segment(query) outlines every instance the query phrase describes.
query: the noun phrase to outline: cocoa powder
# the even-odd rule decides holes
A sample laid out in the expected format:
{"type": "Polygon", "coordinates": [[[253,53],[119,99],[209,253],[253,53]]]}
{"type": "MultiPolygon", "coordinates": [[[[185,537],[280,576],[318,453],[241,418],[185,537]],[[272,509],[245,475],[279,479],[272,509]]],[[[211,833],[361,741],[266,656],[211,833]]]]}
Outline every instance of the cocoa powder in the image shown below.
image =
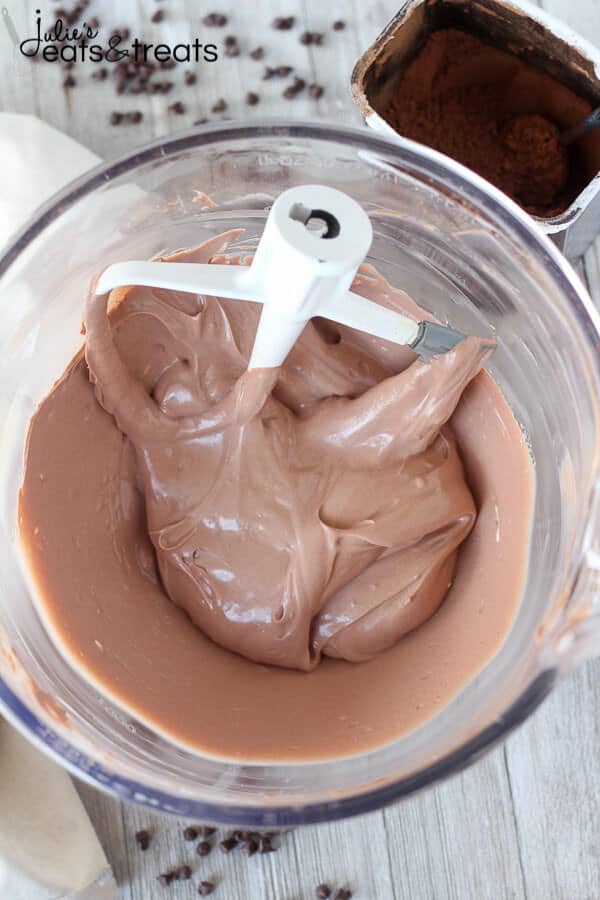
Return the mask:
{"type": "Polygon", "coordinates": [[[399,133],[442,152],[469,167],[501,189],[533,214],[548,217],[564,211],[580,189],[568,151],[560,142],[559,137],[568,120],[577,120],[591,110],[591,105],[545,73],[507,52],[485,44],[473,35],[453,29],[434,31],[404,73],[384,116],[399,133]]]}

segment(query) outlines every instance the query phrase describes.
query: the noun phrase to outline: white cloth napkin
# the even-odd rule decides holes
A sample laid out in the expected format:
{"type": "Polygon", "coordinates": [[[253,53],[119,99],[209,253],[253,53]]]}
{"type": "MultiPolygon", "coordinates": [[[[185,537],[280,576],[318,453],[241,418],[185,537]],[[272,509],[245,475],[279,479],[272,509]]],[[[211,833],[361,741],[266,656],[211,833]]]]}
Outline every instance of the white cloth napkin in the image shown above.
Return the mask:
{"type": "MultiPolygon", "coordinates": [[[[83,806],[67,773],[33,747],[6,723],[0,720],[0,899],[5,900],[112,900],[116,895],[116,887],[103,851],[83,806]]],[[[74,141],[32,116],[0,113],[0,250],[9,238],[52,193],[100,161],[95,155],[74,141]]]]}

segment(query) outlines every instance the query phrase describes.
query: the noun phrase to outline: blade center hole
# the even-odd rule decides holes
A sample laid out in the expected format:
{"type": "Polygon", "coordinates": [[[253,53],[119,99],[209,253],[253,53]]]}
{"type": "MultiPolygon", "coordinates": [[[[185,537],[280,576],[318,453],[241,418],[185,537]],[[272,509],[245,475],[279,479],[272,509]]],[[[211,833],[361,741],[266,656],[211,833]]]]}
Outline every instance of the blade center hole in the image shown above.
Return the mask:
{"type": "Polygon", "coordinates": [[[291,209],[289,213],[289,217],[294,220],[300,222],[313,234],[317,237],[324,239],[331,239],[337,237],[340,233],[341,228],[338,219],[331,213],[325,210],[317,209],[311,209],[300,203],[296,203],[291,209]]]}

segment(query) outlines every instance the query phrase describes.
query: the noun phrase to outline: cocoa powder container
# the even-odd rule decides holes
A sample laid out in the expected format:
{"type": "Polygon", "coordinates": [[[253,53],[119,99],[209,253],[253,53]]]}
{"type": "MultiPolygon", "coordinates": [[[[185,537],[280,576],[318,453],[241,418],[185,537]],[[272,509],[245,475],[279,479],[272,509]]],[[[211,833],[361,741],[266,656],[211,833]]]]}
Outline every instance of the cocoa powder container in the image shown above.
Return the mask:
{"type": "Polygon", "coordinates": [[[600,51],[556,19],[528,3],[509,0],[406,0],[392,21],[357,62],[352,77],[352,94],[368,125],[386,135],[413,139],[439,150],[482,175],[518,202],[571,259],[581,255],[600,230],[600,129],[593,130],[565,148],[559,141],[560,134],[581,120],[600,103],[600,51]]]}

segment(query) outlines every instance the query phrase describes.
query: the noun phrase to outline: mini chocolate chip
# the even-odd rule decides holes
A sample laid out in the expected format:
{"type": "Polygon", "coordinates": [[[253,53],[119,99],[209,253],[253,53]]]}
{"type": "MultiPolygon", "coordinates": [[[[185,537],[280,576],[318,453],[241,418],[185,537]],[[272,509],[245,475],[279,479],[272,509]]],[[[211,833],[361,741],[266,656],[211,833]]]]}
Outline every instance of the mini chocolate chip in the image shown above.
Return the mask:
{"type": "Polygon", "coordinates": [[[212,894],[215,889],[215,885],[211,882],[207,881],[202,881],[199,885],[198,890],[198,894],[202,896],[206,896],[212,894]]]}
{"type": "Polygon", "coordinates": [[[162,80],[164,81],[158,83],[159,88],[162,93],[169,93],[173,87],[173,82],[166,80],[162,80]]]}
{"type": "Polygon", "coordinates": [[[334,896],[334,900],[351,900],[352,893],[349,889],[339,888],[336,892],[334,896]]]}
{"type": "Polygon", "coordinates": [[[300,35],[299,40],[301,44],[306,45],[310,45],[312,42],[312,36],[310,32],[306,31],[300,35]]]}
{"type": "Polygon", "coordinates": [[[258,850],[260,854],[274,852],[276,848],[272,847],[271,838],[269,837],[263,836],[259,839],[258,846],[258,850]]]}
{"type": "Polygon", "coordinates": [[[183,830],[183,834],[184,840],[188,841],[192,841],[196,839],[198,835],[198,829],[192,826],[188,826],[183,830]]]}
{"type": "Polygon", "coordinates": [[[318,885],[315,891],[315,895],[318,900],[327,900],[331,895],[331,888],[327,884],[323,883],[318,885]]]}
{"type": "Polygon", "coordinates": [[[266,66],[264,70],[263,76],[263,80],[269,80],[275,76],[276,74],[276,69],[269,66],[266,66]]]}
{"type": "Polygon", "coordinates": [[[258,849],[258,844],[254,839],[249,839],[244,842],[242,847],[242,851],[246,856],[250,857],[256,853],[258,849]]]}
{"type": "Polygon", "coordinates": [[[159,23],[164,20],[165,14],[163,9],[157,9],[150,18],[153,23],[159,23]]]}
{"type": "Polygon", "coordinates": [[[300,92],[305,88],[306,84],[305,80],[296,76],[292,85],[295,91],[300,92]]]}
{"type": "Polygon", "coordinates": [[[140,110],[136,110],[127,114],[126,118],[128,122],[133,124],[137,124],[141,122],[143,118],[143,114],[140,110]]]}
{"type": "Polygon", "coordinates": [[[110,118],[110,124],[114,126],[118,125],[122,122],[123,114],[116,111],[112,111],[110,118]]]}
{"type": "Polygon", "coordinates": [[[186,71],[184,75],[184,80],[186,85],[191,85],[195,83],[197,79],[196,73],[190,71],[186,71]]]}
{"type": "Polygon", "coordinates": [[[74,66],[74,62],[70,60],[61,63],[61,67],[64,71],[68,71],[72,69],[74,66]]]}
{"type": "Polygon", "coordinates": [[[238,842],[234,837],[229,837],[219,842],[219,847],[223,852],[228,853],[232,850],[237,846],[238,842]]]}
{"type": "Polygon", "coordinates": [[[290,16],[288,17],[276,17],[272,23],[272,27],[278,30],[288,30],[292,29],[295,23],[295,16],[290,16]]]}
{"type": "MultiPolygon", "coordinates": [[[[209,837],[215,834],[217,830],[215,827],[205,825],[201,825],[198,830],[200,836],[204,838],[209,837]]],[[[202,120],[205,121],[207,120],[202,120]]]]}
{"type": "Polygon", "coordinates": [[[115,90],[117,94],[122,94],[125,92],[126,86],[124,80],[118,80],[115,86],[115,90]]]}
{"type": "Polygon", "coordinates": [[[228,19],[226,15],[221,14],[217,13],[211,13],[203,17],[202,22],[205,26],[214,27],[222,27],[227,24],[228,19]]]}
{"type": "Polygon", "coordinates": [[[173,58],[169,58],[161,61],[160,64],[160,68],[163,70],[170,70],[175,68],[177,64],[173,58]]]}
{"type": "Polygon", "coordinates": [[[140,81],[132,82],[129,88],[129,93],[136,95],[142,93],[144,90],[144,85],[140,81]]]}
{"type": "Polygon", "coordinates": [[[97,80],[106,80],[108,73],[106,68],[102,67],[92,72],[92,77],[97,80]]]}
{"type": "Polygon", "coordinates": [[[346,26],[346,22],[343,20],[336,20],[333,24],[333,26],[332,26],[334,30],[339,31],[344,30],[346,26]]]}
{"type": "Polygon", "coordinates": [[[161,885],[161,886],[166,887],[170,885],[173,880],[174,876],[173,872],[167,872],[159,875],[157,879],[161,885]]]}
{"type": "MultiPolygon", "coordinates": [[[[135,832],[135,839],[141,851],[147,850],[150,844],[150,833],[145,829],[135,832]]],[[[117,124],[116,122],[112,124],[117,124]]]]}
{"type": "Polygon", "coordinates": [[[144,85],[144,89],[147,94],[152,95],[156,93],[157,91],[157,87],[154,83],[148,82],[147,81],[144,85]]]}
{"type": "Polygon", "coordinates": [[[264,55],[264,50],[261,45],[250,52],[250,57],[254,60],[259,61],[263,59],[264,55]]]}
{"type": "Polygon", "coordinates": [[[219,113],[225,111],[227,107],[226,101],[221,97],[212,107],[211,111],[214,113],[219,113]]]}
{"type": "Polygon", "coordinates": [[[287,65],[283,65],[277,67],[275,71],[277,76],[284,78],[288,76],[292,71],[292,66],[287,65]]]}
{"type": "Polygon", "coordinates": [[[254,92],[248,92],[246,96],[246,104],[252,106],[258,104],[259,100],[259,95],[254,92]]]}
{"type": "Polygon", "coordinates": [[[169,110],[178,115],[182,115],[186,112],[186,108],[184,104],[180,101],[176,101],[168,106],[169,110]]]}
{"type": "Polygon", "coordinates": [[[314,83],[309,86],[309,95],[316,99],[320,98],[324,92],[324,88],[320,85],[314,83]]]}
{"type": "MultiPolygon", "coordinates": [[[[211,844],[207,841],[204,840],[199,843],[196,849],[197,854],[202,857],[207,856],[211,852],[212,848],[211,844]]],[[[201,121],[206,121],[205,119],[201,121]]]]}
{"type": "Polygon", "coordinates": [[[224,42],[225,46],[232,46],[237,44],[237,39],[234,35],[228,35],[224,38],[224,42]]]}
{"type": "Polygon", "coordinates": [[[240,54],[240,47],[236,44],[232,45],[226,46],[225,51],[225,55],[228,57],[238,57],[240,54]]]}
{"type": "Polygon", "coordinates": [[[295,99],[297,92],[292,85],[288,85],[283,92],[282,96],[286,99],[295,99]]]}
{"type": "Polygon", "coordinates": [[[76,80],[73,75],[68,74],[64,79],[63,82],[63,86],[67,88],[75,87],[76,85],[76,80]]]}
{"type": "Polygon", "coordinates": [[[316,32],[312,32],[312,41],[313,45],[321,46],[323,42],[324,37],[323,33],[316,32]]]}
{"type": "Polygon", "coordinates": [[[181,880],[190,880],[192,876],[192,868],[188,865],[182,865],[177,871],[177,877],[181,880]]]}

